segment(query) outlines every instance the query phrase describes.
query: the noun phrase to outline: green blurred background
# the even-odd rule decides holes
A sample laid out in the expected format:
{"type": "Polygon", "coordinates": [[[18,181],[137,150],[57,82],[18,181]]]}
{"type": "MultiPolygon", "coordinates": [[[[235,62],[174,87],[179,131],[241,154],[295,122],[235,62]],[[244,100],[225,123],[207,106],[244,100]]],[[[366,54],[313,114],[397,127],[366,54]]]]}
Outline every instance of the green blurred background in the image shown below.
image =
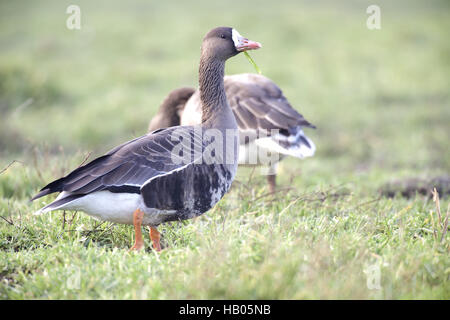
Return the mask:
{"type": "MultiPolygon", "coordinates": [[[[450,74],[450,6],[448,1],[376,1],[381,9],[381,30],[368,30],[366,9],[373,1],[229,1],[1,1],[0,9],[0,165],[6,165],[12,158],[26,162],[26,155],[35,148],[45,148],[57,153],[63,148],[67,153],[89,150],[99,154],[119,143],[145,133],[148,121],[154,114],[167,93],[174,88],[185,85],[196,86],[200,44],[203,36],[209,29],[220,25],[233,26],[246,36],[263,43],[263,49],[251,54],[262,71],[280,86],[293,106],[319,129],[306,132],[317,144],[317,159],[330,162],[322,163],[352,170],[374,166],[449,170],[450,74]],[[66,26],[66,9],[72,3],[81,7],[81,30],[69,30],[66,26]]],[[[244,56],[240,55],[227,63],[227,74],[255,72],[244,56]]]]}
{"type": "MultiPolygon", "coordinates": [[[[379,194],[392,181],[429,180],[439,176],[448,189],[441,193],[442,217],[449,209],[450,135],[450,1],[443,1],[93,1],[0,1],[0,299],[127,299],[131,298],[288,299],[373,299],[450,299],[449,264],[450,233],[430,197],[417,194],[414,186],[408,196],[379,194]],[[208,213],[194,220],[160,226],[165,250],[159,255],[152,255],[146,238],[147,253],[126,255],[134,236],[132,226],[101,223],[83,214],[57,212],[37,217],[31,214],[54,198],[49,197],[30,203],[29,199],[42,186],[76,168],[89,155],[100,155],[116,145],[146,132],[148,123],[169,91],[182,85],[196,86],[201,39],[207,31],[215,26],[232,26],[248,38],[261,42],[264,48],[250,53],[264,73],[281,87],[288,99],[317,129],[304,131],[317,144],[316,156],[303,160],[289,158],[281,162],[278,178],[279,188],[274,197],[269,196],[265,178],[246,168],[240,169],[231,191],[208,213]],[[364,268],[375,263],[380,264],[382,290],[368,289],[364,268]],[[66,8],[73,3],[81,7],[81,30],[66,29],[66,8]],[[376,3],[381,9],[381,30],[368,30],[366,7],[376,3]],[[80,290],[72,290],[67,282],[77,272],[82,273],[80,290]]],[[[227,61],[226,74],[255,72],[242,54],[227,61]]],[[[421,193],[429,195],[432,184],[424,184],[421,193]]]]}

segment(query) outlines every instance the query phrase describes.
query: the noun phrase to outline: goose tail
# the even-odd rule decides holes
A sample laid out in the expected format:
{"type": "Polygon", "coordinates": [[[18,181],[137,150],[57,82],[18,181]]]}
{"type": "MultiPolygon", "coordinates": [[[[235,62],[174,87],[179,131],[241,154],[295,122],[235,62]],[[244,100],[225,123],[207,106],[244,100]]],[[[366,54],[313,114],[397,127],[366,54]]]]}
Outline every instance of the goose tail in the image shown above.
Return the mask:
{"type": "Polygon", "coordinates": [[[84,194],[69,194],[65,192],[62,192],[54,201],[35,212],[32,214],[36,215],[40,215],[54,210],[63,209],[66,205],[75,200],[84,196],[86,195],[84,194]]]}
{"type": "Polygon", "coordinates": [[[288,134],[281,132],[273,136],[256,140],[259,147],[263,147],[273,152],[285,155],[293,156],[299,158],[303,158],[310,157],[314,156],[316,149],[314,142],[305,135],[301,127],[297,127],[293,130],[291,129],[288,134]]]}

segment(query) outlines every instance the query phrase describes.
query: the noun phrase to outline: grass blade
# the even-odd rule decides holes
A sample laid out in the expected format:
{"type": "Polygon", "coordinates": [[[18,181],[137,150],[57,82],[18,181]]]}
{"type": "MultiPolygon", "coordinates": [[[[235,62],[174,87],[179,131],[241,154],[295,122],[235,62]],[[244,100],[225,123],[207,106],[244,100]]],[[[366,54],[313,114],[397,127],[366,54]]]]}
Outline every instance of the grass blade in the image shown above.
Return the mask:
{"type": "Polygon", "coordinates": [[[253,66],[258,74],[262,74],[262,72],[260,68],[259,68],[251,57],[248,53],[248,52],[245,51],[244,54],[246,56],[249,61],[253,66]]]}

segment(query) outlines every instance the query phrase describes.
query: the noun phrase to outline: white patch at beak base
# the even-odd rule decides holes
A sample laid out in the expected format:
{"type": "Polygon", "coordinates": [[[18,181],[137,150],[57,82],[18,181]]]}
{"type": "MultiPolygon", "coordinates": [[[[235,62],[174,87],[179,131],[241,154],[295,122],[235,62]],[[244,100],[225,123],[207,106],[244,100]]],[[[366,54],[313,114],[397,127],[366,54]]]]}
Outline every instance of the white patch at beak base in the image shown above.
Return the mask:
{"type": "Polygon", "coordinates": [[[236,29],[233,28],[232,31],[232,39],[236,48],[237,47],[241,44],[240,43],[239,39],[242,38],[243,38],[236,29]]]}
{"type": "Polygon", "coordinates": [[[244,44],[247,39],[240,35],[238,31],[237,30],[233,28],[232,31],[232,39],[236,48],[237,48],[244,45],[244,44]]]}
{"type": "Polygon", "coordinates": [[[232,31],[232,39],[234,43],[236,50],[240,52],[244,51],[257,49],[261,47],[261,44],[257,42],[252,41],[240,35],[238,31],[237,30],[233,28],[232,31]]]}

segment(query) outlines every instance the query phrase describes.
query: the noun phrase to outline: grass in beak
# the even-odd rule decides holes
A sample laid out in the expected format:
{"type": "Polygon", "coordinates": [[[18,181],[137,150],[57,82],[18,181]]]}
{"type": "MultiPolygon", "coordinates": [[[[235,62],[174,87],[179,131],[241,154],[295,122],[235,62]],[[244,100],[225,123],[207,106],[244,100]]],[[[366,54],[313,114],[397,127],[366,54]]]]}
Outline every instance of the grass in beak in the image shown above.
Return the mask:
{"type": "Polygon", "coordinates": [[[245,56],[246,56],[249,61],[253,66],[258,74],[262,74],[262,72],[260,68],[259,68],[251,57],[248,53],[247,51],[244,51],[245,56]]]}

